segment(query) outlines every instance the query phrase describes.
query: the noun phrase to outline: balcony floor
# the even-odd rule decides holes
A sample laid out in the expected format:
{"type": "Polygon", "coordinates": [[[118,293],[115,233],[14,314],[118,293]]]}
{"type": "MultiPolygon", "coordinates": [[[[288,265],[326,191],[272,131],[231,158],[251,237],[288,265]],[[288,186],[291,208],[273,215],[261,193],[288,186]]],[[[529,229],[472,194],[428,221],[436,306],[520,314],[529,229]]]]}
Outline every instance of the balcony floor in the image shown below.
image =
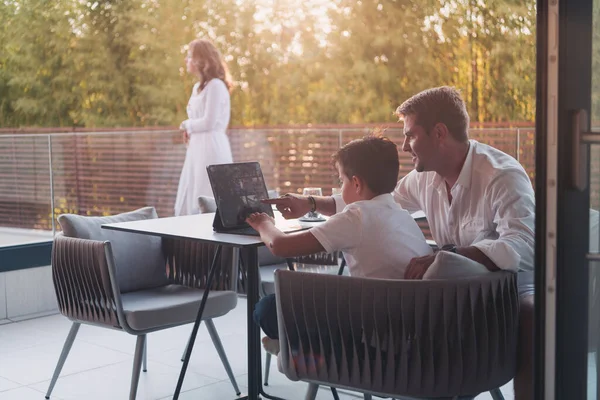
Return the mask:
{"type": "MultiPolygon", "coordinates": [[[[70,321],[61,315],[53,315],[0,326],[0,400],[42,400],[71,324],[70,321]]],[[[52,399],[124,399],[128,398],[135,338],[125,333],[83,325],[54,389],[52,399]]],[[[191,329],[191,325],[153,333],[148,336],[148,372],[141,374],[137,398],[141,400],[158,399],[170,399],[176,384],[181,364],[180,358],[191,329]]],[[[205,328],[201,327],[193,352],[180,399],[210,400],[235,399],[235,394],[205,328]]],[[[246,300],[240,297],[237,308],[224,317],[214,320],[241,390],[245,393],[247,384],[246,329],[246,300]]],[[[306,383],[290,381],[278,371],[274,358],[271,368],[270,386],[266,388],[267,392],[286,399],[303,399],[306,388],[306,383]]],[[[340,399],[362,399],[362,395],[355,393],[340,392],[340,399]]],[[[513,400],[512,384],[508,383],[502,390],[507,400],[513,400]]],[[[317,398],[321,400],[333,399],[329,390],[322,387],[317,398]]],[[[477,396],[477,400],[491,399],[489,393],[477,396]]]]}

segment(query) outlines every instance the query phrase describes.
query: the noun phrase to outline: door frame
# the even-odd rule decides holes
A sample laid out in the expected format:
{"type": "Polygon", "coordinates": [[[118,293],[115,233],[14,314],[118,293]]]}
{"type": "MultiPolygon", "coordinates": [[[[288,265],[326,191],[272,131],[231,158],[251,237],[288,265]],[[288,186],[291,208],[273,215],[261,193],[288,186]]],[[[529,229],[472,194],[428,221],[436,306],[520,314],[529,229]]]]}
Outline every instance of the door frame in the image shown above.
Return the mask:
{"type": "Polygon", "coordinates": [[[537,143],[536,166],[536,280],[536,352],[536,399],[585,399],[587,394],[588,366],[588,265],[586,257],[589,249],[589,187],[581,191],[573,187],[572,170],[574,162],[572,148],[573,113],[580,109],[591,110],[591,96],[593,0],[540,0],[538,4],[538,46],[536,138],[537,143]]]}

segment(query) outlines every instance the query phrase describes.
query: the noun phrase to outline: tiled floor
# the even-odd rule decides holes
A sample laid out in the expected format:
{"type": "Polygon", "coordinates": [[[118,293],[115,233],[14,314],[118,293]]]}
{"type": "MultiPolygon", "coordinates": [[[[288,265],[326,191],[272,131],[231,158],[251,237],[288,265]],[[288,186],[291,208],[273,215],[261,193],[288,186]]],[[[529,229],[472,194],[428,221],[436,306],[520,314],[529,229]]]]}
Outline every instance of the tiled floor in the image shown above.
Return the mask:
{"type": "MultiPolygon", "coordinates": [[[[51,399],[103,400],[128,398],[135,338],[125,333],[87,326],[82,326],[54,390],[51,399]]],[[[0,400],[42,400],[71,323],[60,314],[0,326],[0,400]]],[[[148,335],[148,372],[141,374],[137,398],[141,400],[152,399],[170,399],[176,384],[181,364],[180,358],[191,329],[190,325],[148,335]]],[[[184,400],[208,400],[235,399],[235,394],[205,328],[201,327],[180,398],[184,400]]],[[[224,317],[214,320],[241,390],[245,392],[247,383],[246,350],[246,300],[241,297],[237,308],[224,317]]],[[[270,382],[267,392],[286,399],[303,399],[306,387],[304,383],[290,381],[278,371],[273,360],[270,382]]],[[[332,399],[330,391],[324,388],[319,391],[318,400],[332,399]]],[[[510,384],[502,388],[507,400],[513,400],[512,388],[510,384]]],[[[341,393],[340,397],[345,400],[363,398],[357,394],[341,393]]],[[[491,399],[490,394],[481,394],[477,400],[491,399]]]]}

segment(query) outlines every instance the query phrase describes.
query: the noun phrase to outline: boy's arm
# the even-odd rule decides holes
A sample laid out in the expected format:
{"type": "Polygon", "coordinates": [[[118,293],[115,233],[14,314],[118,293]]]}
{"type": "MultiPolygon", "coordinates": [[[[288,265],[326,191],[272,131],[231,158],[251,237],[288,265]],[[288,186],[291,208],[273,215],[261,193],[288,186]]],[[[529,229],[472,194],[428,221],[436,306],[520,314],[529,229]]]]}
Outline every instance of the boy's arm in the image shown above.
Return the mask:
{"type": "Polygon", "coordinates": [[[261,239],[275,256],[286,258],[307,255],[324,251],[323,247],[313,234],[308,231],[286,234],[280,231],[275,225],[273,220],[265,214],[251,214],[246,221],[246,222],[259,232],[261,239]]]}
{"type": "MultiPolygon", "coordinates": [[[[278,211],[281,212],[282,216],[287,219],[294,218],[299,218],[311,210],[311,204],[307,196],[303,196],[289,193],[274,199],[266,199],[260,200],[266,204],[275,205],[278,211]]],[[[325,215],[330,216],[336,214],[336,202],[334,198],[329,196],[313,196],[316,204],[316,210],[325,215]]]]}

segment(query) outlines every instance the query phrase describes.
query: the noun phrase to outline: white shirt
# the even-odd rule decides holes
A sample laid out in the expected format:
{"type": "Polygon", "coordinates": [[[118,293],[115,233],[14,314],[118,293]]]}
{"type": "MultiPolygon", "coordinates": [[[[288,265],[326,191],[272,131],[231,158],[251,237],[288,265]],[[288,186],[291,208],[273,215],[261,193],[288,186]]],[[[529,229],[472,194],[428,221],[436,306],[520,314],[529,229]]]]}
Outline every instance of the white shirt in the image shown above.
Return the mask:
{"type": "Polygon", "coordinates": [[[411,258],[432,254],[432,250],[426,242],[422,232],[410,214],[396,203],[391,194],[384,194],[369,200],[359,201],[346,206],[342,212],[334,215],[321,225],[314,227],[310,231],[321,244],[326,251],[330,252],[338,250],[343,251],[351,276],[392,279],[403,279],[406,268],[411,258]]]}
{"type": "MultiPolygon", "coordinates": [[[[423,211],[426,215],[433,238],[439,246],[446,244],[454,244],[458,246],[474,246],[480,250],[501,269],[519,271],[518,281],[521,294],[531,292],[533,288],[535,196],[531,182],[522,166],[512,157],[490,146],[470,140],[470,147],[458,180],[451,189],[452,205],[448,200],[446,185],[444,179],[435,172],[418,172],[414,170],[400,180],[393,194],[395,201],[409,212],[423,211]]],[[[336,206],[340,208],[340,201],[336,198],[336,206]]]]}

